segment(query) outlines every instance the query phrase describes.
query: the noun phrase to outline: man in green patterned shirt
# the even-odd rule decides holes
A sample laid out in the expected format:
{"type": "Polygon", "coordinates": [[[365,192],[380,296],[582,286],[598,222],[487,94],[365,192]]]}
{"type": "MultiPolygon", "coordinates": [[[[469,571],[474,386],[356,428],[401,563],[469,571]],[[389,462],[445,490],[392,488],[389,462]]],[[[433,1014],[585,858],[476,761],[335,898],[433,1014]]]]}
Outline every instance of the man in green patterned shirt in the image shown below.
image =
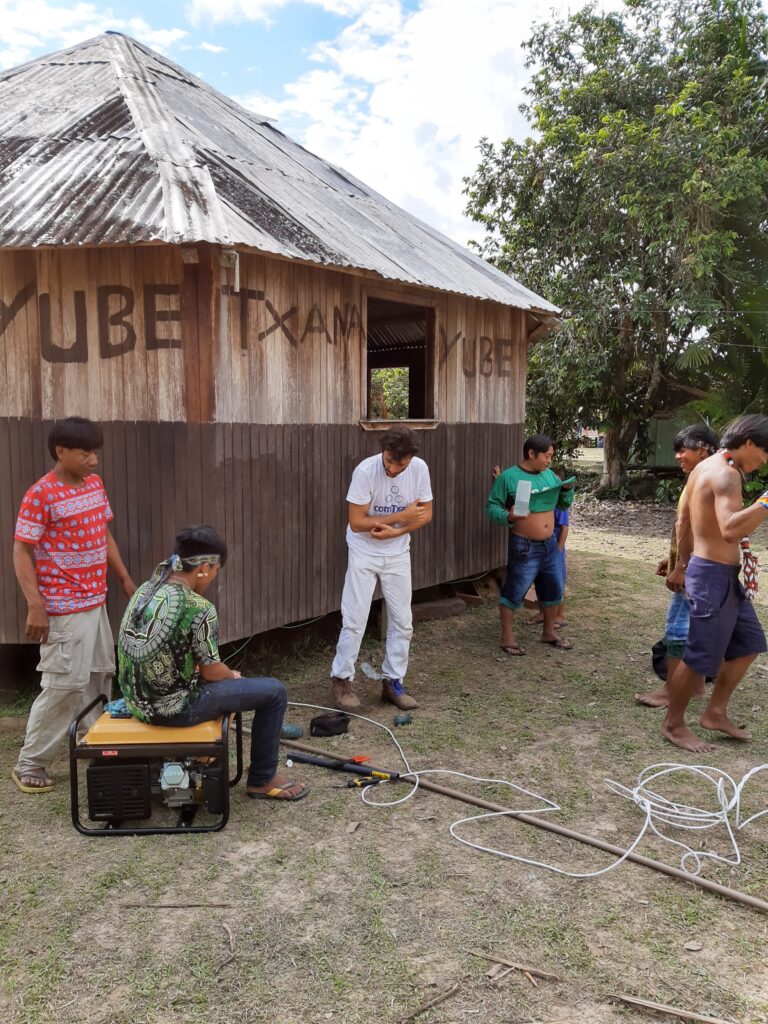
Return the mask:
{"type": "Polygon", "coordinates": [[[218,620],[215,608],[203,595],[223,567],[228,554],[225,542],[211,526],[186,527],[176,538],[173,555],[158,566],[150,580],[138,588],[125,611],[118,638],[118,670],[120,687],[131,715],[147,723],[173,727],[190,726],[234,712],[251,710],[255,712],[251,729],[251,758],[246,793],[253,799],[299,800],[308,793],[307,787],[287,780],[277,773],[279,738],[288,697],[284,685],[274,678],[244,678],[221,661],[218,648],[218,620]]]}
{"type": "Polygon", "coordinates": [[[141,585],[131,600],[121,626],[118,647],[119,679],[126,703],[133,716],[146,723],[158,723],[187,710],[191,702],[199,697],[202,681],[199,666],[212,666],[220,662],[218,647],[218,619],[214,605],[173,575],[156,587],[152,580],[141,585]],[[140,607],[140,614],[133,614],[140,607]]]}

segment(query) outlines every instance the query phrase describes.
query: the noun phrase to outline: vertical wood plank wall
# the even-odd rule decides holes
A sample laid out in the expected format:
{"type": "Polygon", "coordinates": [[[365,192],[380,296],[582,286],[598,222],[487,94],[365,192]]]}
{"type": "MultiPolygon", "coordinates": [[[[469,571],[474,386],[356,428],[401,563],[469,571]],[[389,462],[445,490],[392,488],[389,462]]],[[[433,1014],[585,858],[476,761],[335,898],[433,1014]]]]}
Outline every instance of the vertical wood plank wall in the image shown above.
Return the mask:
{"type": "Polygon", "coordinates": [[[436,417],[448,423],[512,423],[524,420],[524,396],[527,353],[523,312],[500,305],[366,278],[361,275],[300,266],[246,253],[240,260],[240,293],[233,292],[233,271],[221,268],[221,324],[214,345],[217,420],[231,422],[288,423],[356,423],[364,414],[367,396],[363,393],[366,299],[368,295],[435,308],[436,417]]]}
{"type": "MultiPolygon", "coordinates": [[[[378,450],[377,434],[363,432],[357,425],[146,424],[104,423],[105,442],[100,469],[116,515],[112,528],[134,579],[145,580],[156,563],[169,554],[174,535],[182,526],[205,521],[219,529],[229,541],[230,556],[214,597],[225,641],[338,610],[346,565],[346,492],[355,463],[378,450]]],[[[522,441],[522,425],[446,425],[421,433],[422,455],[429,465],[435,498],[435,520],[412,539],[415,589],[476,574],[506,562],[506,531],[489,523],[483,511],[493,464],[516,461],[522,441]]],[[[10,552],[16,513],[24,490],[51,466],[46,449],[47,422],[0,418],[0,456],[4,468],[0,505],[3,556],[0,583],[0,642],[22,641],[26,607],[13,575],[10,552]]],[[[112,582],[109,597],[110,618],[117,626],[125,603],[112,582]]]]}
{"type": "MultiPolygon", "coordinates": [[[[241,255],[240,294],[233,292],[234,274],[212,247],[200,246],[196,263],[184,263],[179,248],[157,247],[0,253],[0,643],[23,641],[25,607],[13,575],[11,556],[13,526],[23,491],[51,466],[45,440],[52,419],[78,413],[102,422],[106,436],[101,468],[116,514],[114,530],[134,578],[144,580],[184,524],[209,521],[226,535],[232,554],[216,595],[224,639],[235,639],[338,609],[346,562],[344,498],[354,464],[378,450],[378,435],[359,427],[364,412],[365,304],[368,294],[429,306],[435,309],[435,393],[438,429],[420,432],[422,453],[430,468],[435,496],[435,521],[413,540],[415,588],[480,573],[505,562],[506,531],[488,524],[483,510],[493,464],[517,460],[523,437],[526,344],[523,312],[498,305],[370,279],[361,274],[310,268],[254,254],[241,255]]],[[[110,589],[112,623],[118,623],[124,602],[110,589]]]]}

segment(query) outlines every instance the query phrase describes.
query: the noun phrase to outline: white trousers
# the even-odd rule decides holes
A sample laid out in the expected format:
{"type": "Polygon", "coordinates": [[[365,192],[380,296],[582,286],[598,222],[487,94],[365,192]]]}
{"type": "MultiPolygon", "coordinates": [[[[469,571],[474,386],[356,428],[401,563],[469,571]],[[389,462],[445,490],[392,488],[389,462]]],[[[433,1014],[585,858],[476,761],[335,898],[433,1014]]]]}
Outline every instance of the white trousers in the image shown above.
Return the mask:
{"type": "MultiPolygon", "coordinates": [[[[115,670],[113,639],[105,605],[87,611],[63,616],[50,616],[48,641],[40,645],[40,661],[37,667],[42,673],[40,693],[31,707],[24,741],[16,767],[17,774],[34,767],[48,768],[67,734],[71,723],[78,713],[99,694],[111,695],[111,679],[115,670]]],[[[91,721],[98,717],[92,713],[91,721]]],[[[87,718],[84,724],[91,724],[87,718]]]]}
{"type": "Polygon", "coordinates": [[[387,620],[386,653],[382,666],[383,675],[389,678],[403,679],[407,673],[409,650],[412,636],[411,585],[411,563],[409,551],[393,556],[371,556],[350,549],[341,605],[343,627],[340,633],[331,675],[339,678],[353,680],[357,657],[367,623],[373,594],[378,580],[386,604],[387,620]]]}

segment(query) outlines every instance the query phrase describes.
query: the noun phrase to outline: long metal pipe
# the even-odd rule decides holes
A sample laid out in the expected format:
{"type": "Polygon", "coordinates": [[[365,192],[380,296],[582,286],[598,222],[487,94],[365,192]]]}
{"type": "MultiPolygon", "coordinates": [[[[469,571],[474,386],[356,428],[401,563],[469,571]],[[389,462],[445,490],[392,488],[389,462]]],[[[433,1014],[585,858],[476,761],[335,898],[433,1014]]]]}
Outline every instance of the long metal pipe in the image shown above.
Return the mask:
{"type": "MultiPolygon", "coordinates": [[[[516,812],[496,803],[466,794],[460,791],[434,783],[419,777],[419,787],[492,812],[503,812],[517,820],[568,839],[574,840],[620,857],[626,855],[626,850],[597,838],[580,833],[545,819],[521,812],[516,812]]],[[[730,899],[764,913],[768,913],[768,901],[738,891],[672,866],[632,852],[625,859],[730,899]]],[[[348,760],[348,756],[341,756],[313,746],[295,741],[281,740],[282,746],[334,759],[341,762],[348,760]]],[[[399,782],[413,782],[415,777],[402,773],[399,782]]]]}

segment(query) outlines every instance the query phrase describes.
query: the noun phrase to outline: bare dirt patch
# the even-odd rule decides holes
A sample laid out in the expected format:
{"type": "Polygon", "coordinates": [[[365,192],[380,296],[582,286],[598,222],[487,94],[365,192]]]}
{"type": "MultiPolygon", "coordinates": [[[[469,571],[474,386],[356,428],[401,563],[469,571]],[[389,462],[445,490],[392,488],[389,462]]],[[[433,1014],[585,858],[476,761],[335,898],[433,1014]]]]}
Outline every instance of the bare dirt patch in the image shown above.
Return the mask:
{"type": "MultiPolygon", "coordinates": [[[[0,756],[7,789],[0,819],[2,889],[0,1015],[9,1024],[253,1024],[396,1023],[459,981],[457,993],[417,1018],[418,1024],[641,1021],[644,1015],[610,1002],[607,993],[619,991],[739,1022],[768,1022],[767,918],[632,865],[591,880],[575,880],[472,851],[450,839],[449,825],[474,810],[424,791],[397,808],[371,809],[333,773],[298,765],[290,773],[313,786],[309,799],[294,805],[255,804],[236,791],[230,824],[221,835],[85,840],[69,824],[66,761],[56,763],[57,791],[48,797],[24,797],[7,779],[23,730],[24,718],[0,719],[0,756]],[[534,984],[517,971],[498,984],[485,977],[490,964],[471,955],[476,948],[555,973],[564,980],[534,984]],[[158,903],[232,905],[161,910],[158,903]]],[[[620,845],[631,842],[643,821],[639,811],[606,790],[606,777],[631,784],[643,766],[679,757],[659,736],[660,714],[635,706],[631,695],[651,682],[648,651],[663,629],[666,591],[652,571],[664,551],[674,512],[649,506],[611,508],[577,505],[569,543],[571,653],[540,646],[535,628],[520,626],[528,657],[511,659],[499,652],[497,611],[492,599],[460,617],[417,626],[409,683],[421,703],[411,727],[395,731],[414,768],[444,767],[514,781],[561,803],[557,821],[620,845]]],[[[462,835],[484,844],[585,872],[604,866],[610,857],[507,819],[463,825],[462,835]]],[[[734,698],[735,711],[755,735],[748,748],[722,742],[705,760],[738,776],[768,758],[764,669],[758,663],[734,698]]],[[[739,837],[745,861],[736,869],[706,865],[707,878],[768,898],[767,818],[739,837]]],[[[285,659],[278,671],[295,701],[325,702],[329,654],[318,645],[285,659]]],[[[369,754],[373,762],[397,767],[397,754],[387,736],[364,722],[355,722],[349,736],[326,742],[329,750],[369,754]]],[[[391,725],[393,711],[378,704],[376,686],[359,679],[364,714],[391,725]]],[[[527,806],[499,786],[448,782],[513,806],[527,806]]],[[[673,861],[672,849],[650,838],[641,848],[648,855],[673,861]]],[[[756,811],[766,803],[766,782],[760,782],[750,798],[756,811]]],[[[379,644],[371,636],[362,656],[375,662],[379,644]]],[[[295,707],[289,719],[307,725],[311,712],[295,707]]],[[[383,786],[371,798],[394,797],[402,790],[383,786]]]]}

